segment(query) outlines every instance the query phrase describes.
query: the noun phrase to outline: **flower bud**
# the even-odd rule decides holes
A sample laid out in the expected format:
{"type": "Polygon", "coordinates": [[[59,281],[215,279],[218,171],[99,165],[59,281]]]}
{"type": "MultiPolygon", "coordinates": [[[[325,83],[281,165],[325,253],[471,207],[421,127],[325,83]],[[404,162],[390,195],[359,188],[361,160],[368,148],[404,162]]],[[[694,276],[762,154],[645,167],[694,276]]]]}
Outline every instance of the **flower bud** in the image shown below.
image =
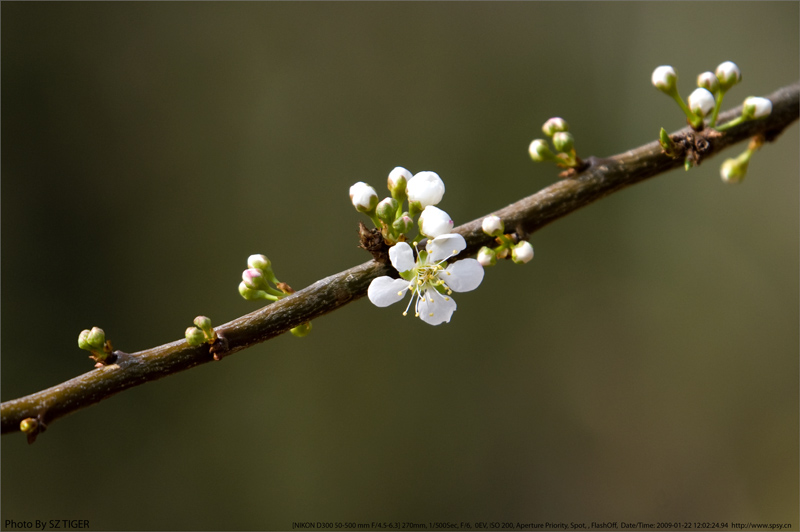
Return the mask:
{"type": "Polygon", "coordinates": [[[445,187],[443,182],[436,172],[426,171],[415,174],[407,183],[407,191],[409,203],[418,203],[421,209],[429,206],[438,204],[441,200],[445,191],[445,187]]]}
{"type": "Polygon", "coordinates": [[[20,430],[25,433],[30,434],[37,430],[38,426],[38,421],[34,418],[25,418],[20,423],[20,430]]]}
{"type": "Polygon", "coordinates": [[[248,257],[247,263],[249,268],[253,268],[265,271],[271,268],[271,262],[265,255],[259,254],[255,254],[248,257]]]}
{"type": "Polygon", "coordinates": [[[83,330],[79,335],[78,341],[78,345],[80,349],[87,350],[91,350],[92,348],[88,342],[88,337],[91,331],[87,330],[83,330]]]}
{"type": "Polygon", "coordinates": [[[482,221],[482,228],[483,232],[490,236],[496,237],[501,235],[504,231],[504,224],[501,218],[495,215],[491,215],[486,217],[482,221]]]}
{"type": "Polygon", "coordinates": [[[536,162],[541,162],[549,160],[554,160],[555,156],[550,149],[546,141],[541,139],[537,139],[532,141],[529,147],[529,153],[532,159],[536,162]]]}
{"type": "Polygon", "coordinates": [[[574,146],[574,138],[572,134],[568,132],[556,132],[553,136],[553,143],[555,148],[560,152],[564,152],[566,153],[571,152],[574,146]]]}
{"type": "Polygon", "coordinates": [[[238,289],[241,296],[245,299],[250,301],[254,300],[263,299],[269,299],[267,294],[265,291],[252,289],[247,286],[244,281],[239,284],[238,289]]]}
{"type": "Polygon", "coordinates": [[[528,262],[532,259],[534,255],[534,251],[532,246],[529,242],[525,241],[521,241],[512,248],[511,255],[513,261],[518,264],[523,264],[528,262]]]}
{"type": "Polygon", "coordinates": [[[294,328],[290,329],[291,334],[297,337],[303,337],[307,335],[311,330],[312,326],[311,322],[306,322],[294,328]]]}
{"type": "Polygon", "coordinates": [[[744,102],[742,116],[748,119],[757,119],[765,117],[772,113],[772,102],[768,99],[760,97],[748,97],[744,102]]]}
{"type": "Polygon", "coordinates": [[[103,330],[97,327],[93,327],[86,338],[87,342],[91,348],[102,351],[105,345],[105,335],[103,330]]]}
{"type": "Polygon", "coordinates": [[[421,214],[418,220],[420,231],[423,235],[430,238],[434,238],[443,234],[448,234],[453,227],[453,221],[447,213],[436,207],[427,205],[421,214]]]}
{"type": "Polygon", "coordinates": [[[554,117],[547,120],[543,125],[542,130],[547,136],[551,137],[557,132],[564,132],[568,131],[568,125],[566,121],[562,118],[558,117],[554,117]]]}
{"type": "Polygon", "coordinates": [[[714,73],[710,72],[704,72],[698,76],[697,81],[697,87],[708,89],[711,93],[715,93],[720,89],[719,81],[714,73]]]}
{"type": "Polygon", "coordinates": [[[495,265],[497,260],[495,251],[489,247],[485,246],[480,249],[477,256],[477,259],[480,264],[485,267],[495,265]]]}
{"type": "Polygon", "coordinates": [[[405,234],[409,232],[413,228],[414,224],[413,220],[407,212],[396,219],[392,225],[394,230],[401,234],[405,234]]]}
{"type": "Polygon", "coordinates": [[[412,178],[412,174],[407,169],[398,166],[390,172],[387,181],[387,185],[392,197],[402,202],[405,199],[406,195],[407,182],[412,178]]]}
{"type": "Polygon", "coordinates": [[[728,61],[719,64],[715,73],[720,85],[721,90],[726,91],[741,81],[741,73],[738,67],[735,63],[728,61]]]}
{"type": "Polygon", "coordinates": [[[190,327],[185,330],[185,335],[187,342],[190,346],[197,346],[202,344],[206,342],[205,336],[201,330],[196,327],[190,327]]]}
{"type": "Polygon", "coordinates": [[[391,225],[394,221],[400,203],[396,199],[389,197],[384,199],[377,205],[376,212],[377,217],[388,225],[391,225]]]}
{"type": "Polygon", "coordinates": [[[652,84],[661,91],[669,94],[676,90],[677,79],[677,75],[674,69],[670,66],[664,65],[656,68],[653,72],[651,78],[652,84]]]}
{"type": "Polygon", "coordinates": [[[211,339],[215,338],[215,334],[212,327],[211,321],[208,317],[204,316],[197,316],[193,322],[205,335],[206,339],[211,339]]]}
{"type": "Polygon", "coordinates": [[[377,205],[378,201],[378,195],[374,188],[363,182],[359,182],[350,187],[350,194],[351,201],[354,206],[359,212],[366,213],[373,211],[377,205]]]}
{"type": "Polygon", "coordinates": [[[262,270],[254,268],[250,268],[243,271],[242,278],[244,283],[249,289],[256,290],[261,290],[267,288],[268,284],[262,270]]]}
{"type": "Polygon", "coordinates": [[[749,164],[749,158],[745,160],[741,160],[739,157],[734,159],[726,159],[721,166],[720,171],[721,177],[724,182],[731,184],[740,183],[746,175],[749,164]]]}
{"type": "Polygon", "coordinates": [[[697,88],[692,92],[688,98],[688,105],[691,111],[697,115],[702,116],[708,115],[715,106],[715,100],[713,95],[706,88],[697,88]]]}

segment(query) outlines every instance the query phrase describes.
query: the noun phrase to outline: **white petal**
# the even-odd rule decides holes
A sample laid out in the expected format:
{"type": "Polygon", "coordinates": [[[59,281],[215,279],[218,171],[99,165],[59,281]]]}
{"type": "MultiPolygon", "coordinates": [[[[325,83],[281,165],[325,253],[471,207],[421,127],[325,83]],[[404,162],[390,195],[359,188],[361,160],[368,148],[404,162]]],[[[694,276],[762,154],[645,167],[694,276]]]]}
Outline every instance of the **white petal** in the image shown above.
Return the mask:
{"type": "Polygon", "coordinates": [[[447,269],[439,273],[439,278],[443,280],[450,289],[456,292],[465,292],[475,290],[480,284],[484,276],[484,270],[480,263],[474,259],[464,259],[448,266],[447,269]]]}
{"type": "Polygon", "coordinates": [[[389,256],[392,264],[398,272],[405,272],[411,270],[415,265],[415,261],[413,251],[410,245],[404,242],[400,242],[389,248],[389,256]]]}
{"type": "Polygon", "coordinates": [[[457,254],[466,248],[466,243],[464,238],[459,234],[449,233],[438,236],[433,239],[428,241],[426,248],[428,252],[431,261],[436,262],[446,259],[457,254]]]}
{"type": "Polygon", "coordinates": [[[393,279],[387,276],[383,276],[375,279],[371,282],[368,291],[368,297],[373,304],[379,307],[386,307],[402,299],[410,283],[402,279],[393,279]]]}
{"type": "Polygon", "coordinates": [[[445,322],[449,322],[451,317],[457,306],[455,302],[451,297],[440,294],[435,290],[426,290],[423,298],[420,299],[418,306],[419,317],[425,322],[432,325],[437,325],[445,322]]]}

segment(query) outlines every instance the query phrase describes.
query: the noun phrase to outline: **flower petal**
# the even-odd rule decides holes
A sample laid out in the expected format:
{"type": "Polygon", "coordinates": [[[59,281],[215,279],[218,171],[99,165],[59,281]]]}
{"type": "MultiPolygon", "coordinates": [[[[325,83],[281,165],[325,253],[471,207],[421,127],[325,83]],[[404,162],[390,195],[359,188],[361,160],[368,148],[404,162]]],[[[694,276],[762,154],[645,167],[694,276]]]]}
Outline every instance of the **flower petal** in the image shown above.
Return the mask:
{"type": "Polygon", "coordinates": [[[480,263],[474,259],[464,259],[448,266],[447,269],[439,273],[439,278],[443,280],[450,289],[456,292],[465,292],[475,290],[480,284],[484,276],[484,270],[480,263]]]}
{"type": "Polygon", "coordinates": [[[429,254],[429,260],[435,262],[439,262],[457,254],[461,251],[466,248],[466,244],[465,239],[461,235],[453,233],[449,233],[438,236],[433,239],[428,241],[426,248],[429,254]]]}
{"type": "Polygon", "coordinates": [[[435,290],[430,289],[425,292],[424,297],[420,299],[417,310],[420,318],[425,322],[432,325],[437,325],[445,322],[449,322],[451,317],[457,306],[454,300],[448,296],[444,296],[435,290]]]}
{"type": "Polygon", "coordinates": [[[405,272],[413,269],[416,263],[412,249],[410,245],[404,242],[400,242],[389,248],[389,256],[392,264],[398,272],[405,272]]]}
{"type": "Polygon", "coordinates": [[[404,297],[405,293],[409,286],[409,282],[402,279],[393,279],[387,276],[383,276],[375,279],[371,282],[368,291],[368,297],[373,304],[379,307],[385,307],[399,301],[404,297]]]}

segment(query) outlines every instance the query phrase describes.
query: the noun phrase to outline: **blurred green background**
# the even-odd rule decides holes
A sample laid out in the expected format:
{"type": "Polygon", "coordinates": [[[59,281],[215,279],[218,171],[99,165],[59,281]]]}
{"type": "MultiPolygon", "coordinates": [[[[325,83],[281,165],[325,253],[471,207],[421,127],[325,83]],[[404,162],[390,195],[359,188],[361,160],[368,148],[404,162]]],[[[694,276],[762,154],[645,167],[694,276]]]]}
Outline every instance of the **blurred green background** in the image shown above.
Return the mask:
{"type": "MultiPolygon", "coordinates": [[[[289,529],[293,521],[747,521],[798,524],[798,126],[756,155],[742,186],[721,183],[718,157],[689,172],[675,171],[613,195],[532,235],[536,258],[524,268],[505,262],[488,271],[480,290],[461,295],[451,324],[435,327],[401,316],[402,308],[375,309],[366,298],[315,321],[313,333],[302,340],[286,335],[224,360],[133,389],[57,422],[31,447],[19,433],[2,438],[2,519],[89,519],[94,530],[289,529]]],[[[655,66],[673,64],[685,98],[699,73],[731,59],[743,70],[743,81],[726,99],[726,108],[798,80],[798,3],[2,3],[2,400],[23,396],[88,371],[92,365],[75,343],[79,330],[100,325],[117,348],[132,352],[178,339],[199,313],[220,324],[258,308],[236,293],[248,254],[267,253],[280,279],[298,288],[369,259],[356,245],[359,219],[346,196],[350,185],[363,179],[381,190],[392,167],[437,171],[447,185],[442,207],[460,225],[553,183],[555,167],[530,162],[526,147],[551,115],[568,119],[580,156],[607,156],[653,141],[662,126],[671,132],[685,125],[677,106],[649,84],[655,66]]]]}

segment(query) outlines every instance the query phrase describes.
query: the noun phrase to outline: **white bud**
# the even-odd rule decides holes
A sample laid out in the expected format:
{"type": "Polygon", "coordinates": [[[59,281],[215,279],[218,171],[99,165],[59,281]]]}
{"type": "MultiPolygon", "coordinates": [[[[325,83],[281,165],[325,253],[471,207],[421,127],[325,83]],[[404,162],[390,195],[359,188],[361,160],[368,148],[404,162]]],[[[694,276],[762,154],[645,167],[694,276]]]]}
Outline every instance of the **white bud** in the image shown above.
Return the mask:
{"type": "Polygon", "coordinates": [[[701,116],[705,116],[711,112],[715,105],[715,100],[713,95],[706,88],[698,88],[692,92],[688,98],[688,106],[692,112],[701,116]]]}
{"type": "Polygon", "coordinates": [[[496,254],[494,250],[484,245],[480,250],[477,256],[477,259],[480,264],[485,267],[491,266],[496,264],[496,254]]]}
{"type": "Polygon", "coordinates": [[[445,191],[445,187],[443,182],[436,172],[426,171],[418,173],[408,180],[407,187],[407,192],[409,203],[419,203],[422,208],[438,204],[441,200],[445,191]]]}
{"type": "Polygon", "coordinates": [[[418,222],[421,233],[425,236],[430,238],[434,238],[441,235],[449,233],[453,226],[453,221],[447,213],[436,207],[432,206],[426,206],[420,216],[418,222]]]}
{"type": "Polygon", "coordinates": [[[407,183],[412,177],[411,172],[404,168],[397,166],[389,174],[387,182],[388,188],[391,192],[400,187],[405,188],[407,183]]]}
{"type": "Polygon", "coordinates": [[[670,92],[675,89],[677,81],[677,75],[675,71],[671,66],[665,65],[657,67],[653,72],[651,79],[653,85],[658,89],[664,92],[670,92]]]}
{"type": "Polygon", "coordinates": [[[723,90],[727,90],[737,83],[741,81],[741,73],[738,67],[735,63],[728,61],[719,64],[715,73],[723,90]]]}
{"type": "Polygon", "coordinates": [[[713,93],[719,89],[719,82],[715,74],[711,72],[704,72],[698,76],[697,82],[697,86],[708,90],[713,93]]]}
{"type": "Polygon", "coordinates": [[[378,203],[378,195],[374,188],[363,182],[358,182],[350,187],[350,196],[353,206],[360,212],[369,212],[375,209],[378,203]]]}
{"type": "Polygon", "coordinates": [[[491,215],[484,218],[482,222],[482,229],[487,235],[492,236],[500,236],[504,231],[504,224],[501,218],[495,215],[491,215]]]}
{"type": "Polygon", "coordinates": [[[744,101],[743,108],[743,114],[751,118],[756,119],[765,117],[771,114],[772,108],[772,102],[768,99],[760,97],[749,97],[744,101]]]}
{"type": "Polygon", "coordinates": [[[526,241],[522,241],[512,248],[512,259],[515,263],[519,264],[523,264],[528,262],[532,259],[534,255],[534,251],[532,245],[526,241]]]}

